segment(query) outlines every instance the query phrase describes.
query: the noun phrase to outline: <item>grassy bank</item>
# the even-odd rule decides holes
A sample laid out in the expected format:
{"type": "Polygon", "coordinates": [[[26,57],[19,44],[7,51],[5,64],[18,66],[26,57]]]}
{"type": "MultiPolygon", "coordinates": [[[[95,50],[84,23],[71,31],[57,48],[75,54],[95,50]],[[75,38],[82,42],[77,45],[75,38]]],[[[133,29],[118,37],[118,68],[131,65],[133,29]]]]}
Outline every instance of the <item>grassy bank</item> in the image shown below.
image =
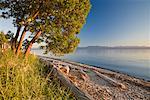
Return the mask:
{"type": "Polygon", "coordinates": [[[18,58],[10,51],[8,51],[4,53],[0,53],[0,100],[30,100],[65,100],[69,99],[70,100],[74,99],[70,91],[67,89],[61,86],[59,82],[56,78],[50,79],[46,76],[44,76],[49,74],[48,73],[46,74],[45,73],[44,65],[41,63],[37,57],[30,55],[27,60],[22,57],[18,57],[18,58]]]}

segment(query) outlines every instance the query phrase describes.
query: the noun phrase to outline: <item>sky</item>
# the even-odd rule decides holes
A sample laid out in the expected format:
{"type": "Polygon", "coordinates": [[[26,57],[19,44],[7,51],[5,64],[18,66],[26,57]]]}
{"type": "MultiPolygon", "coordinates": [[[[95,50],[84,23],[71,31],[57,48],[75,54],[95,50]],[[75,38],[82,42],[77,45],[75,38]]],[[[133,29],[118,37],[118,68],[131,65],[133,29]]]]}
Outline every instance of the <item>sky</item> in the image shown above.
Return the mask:
{"type": "Polygon", "coordinates": [[[79,36],[81,40],[80,46],[96,45],[97,46],[101,45],[108,46],[146,46],[150,45],[150,0],[91,0],[92,6],[91,10],[87,19],[87,23],[86,24],[82,30],[79,36]]]}
{"type": "MultiPolygon", "coordinates": [[[[80,42],[79,46],[81,47],[90,46],[150,46],[150,0],[91,0],[92,7],[90,12],[87,18],[87,21],[83,28],[78,36],[80,38],[80,42]]],[[[16,32],[16,28],[12,26],[12,19],[7,20],[7,21],[0,19],[0,31],[2,31],[6,32],[9,30],[16,32]]]]}

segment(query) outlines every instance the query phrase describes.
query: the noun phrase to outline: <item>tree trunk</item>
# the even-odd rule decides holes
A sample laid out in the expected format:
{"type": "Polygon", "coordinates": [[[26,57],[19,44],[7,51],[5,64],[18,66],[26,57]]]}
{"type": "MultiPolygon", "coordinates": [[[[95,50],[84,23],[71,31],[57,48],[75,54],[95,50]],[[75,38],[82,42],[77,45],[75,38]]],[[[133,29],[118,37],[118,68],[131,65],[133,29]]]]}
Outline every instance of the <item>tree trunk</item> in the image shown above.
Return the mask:
{"type": "Polygon", "coordinates": [[[15,46],[16,49],[17,47],[17,39],[18,39],[21,28],[21,26],[19,26],[16,33],[14,40],[15,46]]]}
{"type": "Polygon", "coordinates": [[[40,31],[36,33],[36,34],[30,42],[25,52],[25,57],[27,58],[30,52],[32,46],[36,39],[40,36],[42,32],[40,31]]]}
{"type": "Polygon", "coordinates": [[[15,36],[12,41],[12,50],[14,50],[14,52],[17,47],[17,39],[18,39],[21,28],[21,27],[20,25],[17,29],[16,35],[15,36]]]}
{"type": "MultiPolygon", "coordinates": [[[[21,37],[19,42],[18,47],[17,46],[16,42],[17,44],[17,39],[16,38],[18,38],[19,34],[21,27],[20,28],[20,29],[17,30],[18,35],[17,33],[15,37],[16,40],[15,41],[15,48],[17,48],[16,50],[16,55],[18,56],[20,54],[20,50],[22,45],[23,40],[26,34],[26,29],[27,25],[26,25],[21,35],[21,37]]],[[[39,13],[39,11],[38,11],[33,15],[32,19],[35,19],[39,13]]]]}
{"type": "Polygon", "coordinates": [[[22,45],[23,40],[26,34],[26,30],[27,26],[25,26],[20,38],[18,46],[16,50],[16,55],[18,56],[20,54],[20,50],[22,45]]]}
{"type": "Polygon", "coordinates": [[[39,13],[39,11],[37,11],[32,18],[33,19],[35,19],[39,13]]]}

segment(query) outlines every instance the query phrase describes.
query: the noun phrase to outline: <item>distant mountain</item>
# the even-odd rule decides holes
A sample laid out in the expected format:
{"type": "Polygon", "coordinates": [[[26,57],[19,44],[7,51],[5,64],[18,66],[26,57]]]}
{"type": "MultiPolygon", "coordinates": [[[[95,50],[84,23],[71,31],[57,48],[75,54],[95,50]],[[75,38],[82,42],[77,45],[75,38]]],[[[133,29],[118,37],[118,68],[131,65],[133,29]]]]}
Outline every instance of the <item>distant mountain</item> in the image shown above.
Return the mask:
{"type": "MultiPolygon", "coordinates": [[[[105,49],[150,49],[150,47],[146,46],[117,46],[113,47],[105,46],[89,46],[85,47],[79,47],[76,49],[85,49],[92,50],[105,49]]],[[[33,48],[30,50],[40,50],[40,48],[33,48]]]]}
{"type": "Polygon", "coordinates": [[[117,46],[113,47],[105,46],[88,46],[86,47],[78,47],[78,49],[150,49],[150,47],[146,46],[117,46]]]}

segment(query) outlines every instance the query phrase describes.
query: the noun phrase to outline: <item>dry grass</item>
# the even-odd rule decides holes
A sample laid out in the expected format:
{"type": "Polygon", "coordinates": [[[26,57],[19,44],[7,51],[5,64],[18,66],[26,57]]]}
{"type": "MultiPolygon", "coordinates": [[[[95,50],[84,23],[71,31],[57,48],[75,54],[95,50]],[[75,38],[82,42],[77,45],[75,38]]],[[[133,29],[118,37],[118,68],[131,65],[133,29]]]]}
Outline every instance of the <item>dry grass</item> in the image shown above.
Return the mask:
{"type": "Polygon", "coordinates": [[[58,80],[54,78],[53,80],[48,79],[47,80],[43,74],[44,69],[44,65],[40,63],[39,59],[37,57],[30,55],[28,59],[25,59],[22,57],[17,58],[11,51],[8,51],[4,53],[5,54],[0,53],[0,100],[70,100],[75,99],[69,90],[61,86],[58,80]]]}

